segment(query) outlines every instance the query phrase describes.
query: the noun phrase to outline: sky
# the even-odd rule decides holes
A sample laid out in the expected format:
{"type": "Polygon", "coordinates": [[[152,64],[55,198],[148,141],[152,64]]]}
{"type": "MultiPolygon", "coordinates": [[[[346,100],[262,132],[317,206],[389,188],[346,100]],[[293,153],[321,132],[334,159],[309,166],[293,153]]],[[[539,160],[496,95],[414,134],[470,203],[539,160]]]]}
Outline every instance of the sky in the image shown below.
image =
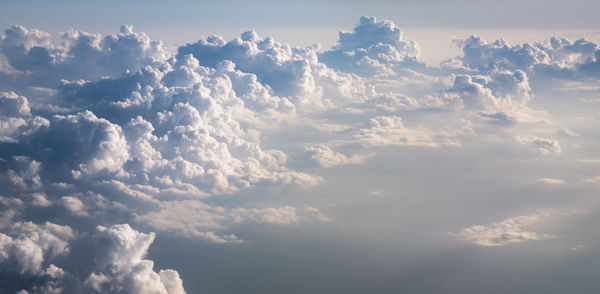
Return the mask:
{"type": "Polygon", "coordinates": [[[310,1],[226,1],[5,1],[0,4],[0,290],[4,293],[523,293],[595,293],[600,286],[600,236],[598,232],[600,177],[600,36],[597,1],[310,1]]]}

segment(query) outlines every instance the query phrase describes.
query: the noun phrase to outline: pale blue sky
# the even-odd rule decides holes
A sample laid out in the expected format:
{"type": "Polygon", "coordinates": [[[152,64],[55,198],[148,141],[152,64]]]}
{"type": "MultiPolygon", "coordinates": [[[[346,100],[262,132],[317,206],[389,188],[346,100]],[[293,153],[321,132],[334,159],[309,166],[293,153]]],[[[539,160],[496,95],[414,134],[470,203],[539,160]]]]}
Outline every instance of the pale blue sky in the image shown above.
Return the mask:
{"type": "Polygon", "coordinates": [[[444,1],[435,0],[417,1],[413,0],[397,1],[382,0],[374,1],[317,1],[313,0],[299,1],[275,1],[271,0],[255,1],[226,0],[220,1],[158,1],[154,0],[144,1],[76,1],[70,0],[48,1],[31,0],[27,1],[1,1],[0,6],[0,25],[4,27],[16,23],[36,27],[43,27],[47,30],[63,30],[68,27],[91,28],[114,27],[125,23],[145,27],[255,27],[268,26],[301,27],[313,26],[320,27],[351,27],[361,15],[373,15],[391,20],[401,27],[477,27],[510,28],[592,28],[600,26],[597,14],[600,9],[600,2],[592,0],[575,0],[571,1],[549,0],[520,1],[516,0],[496,1],[476,1],[472,0],[444,1]]]}

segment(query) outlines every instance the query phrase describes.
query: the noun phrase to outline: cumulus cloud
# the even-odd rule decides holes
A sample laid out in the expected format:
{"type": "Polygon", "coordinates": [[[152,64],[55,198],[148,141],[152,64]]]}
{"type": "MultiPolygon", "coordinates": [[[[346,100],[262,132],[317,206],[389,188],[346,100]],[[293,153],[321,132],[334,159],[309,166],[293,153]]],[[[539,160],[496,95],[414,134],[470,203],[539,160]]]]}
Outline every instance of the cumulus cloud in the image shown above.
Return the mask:
{"type": "Polygon", "coordinates": [[[370,119],[366,127],[360,129],[353,134],[353,141],[364,146],[387,146],[391,145],[402,146],[413,146],[436,147],[447,145],[460,145],[460,141],[456,138],[458,134],[454,134],[443,131],[430,130],[423,127],[419,127],[414,129],[405,127],[401,117],[395,116],[379,116],[370,119]]]}
{"type": "MultiPolygon", "coordinates": [[[[176,270],[154,270],[152,261],[144,258],[155,235],[135,230],[141,229],[205,240],[214,243],[244,242],[230,229],[245,226],[299,226],[308,221],[330,222],[334,219],[313,206],[273,205],[218,205],[211,198],[261,186],[315,186],[327,179],[314,174],[317,166],[301,166],[288,162],[288,157],[308,159],[322,167],[362,164],[376,154],[379,146],[456,147],[500,125],[504,135],[538,154],[556,156],[562,154],[558,141],[530,134],[580,135],[569,128],[554,126],[547,132],[517,132],[515,125],[549,125],[548,113],[528,107],[536,80],[543,76],[568,79],[597,77],[599,55],[596,43],[553,38],[547,42],[512,46],[501,40],[490,44],[475,36],[456,43],[465,53],[440,68],[429,68],[419,62],[419,46],[391,22],[364,16],[352,32],[340,32],[338,44],[325,52],[316,47],[293,47],[249,30],[229,42],[215,35],[181,47],[172,54],[159,42],[124,25],[118,33],[104,36],[72,30],[61,35],[59,41],[43,31],[17,26],[8,27],[0,41],[0,167],[0,264],[16,281],[0,285],[0,291],[31,293],[185,293],[176,270]],[[67,270],[57,262],[69,256],[69,242],[94,242],[94,261],[82,261],[81,267],[67,270]],[[497,125],[483,127],[481,122],[497,125]]],[[[542,213],[510,219],[487,226],[467,228],[459,233],[459,239],[490,246],[548,237],[521,229],[541,217],[542,213]]],[[[550,178],[538,180],[544,183],[559,183],[550,178]]]]}
{"type": "Polygon", "coordinates": [[[47,222],[41,226],[28,222],[20,222],[14,224],[10,231],[12,236],[0,233],[0,264],[6,269],[10,269],[10,271],[16,271],[21,274],[43,275],[44,271],[42,265],[45,259],[51,258],[68,253],[68,241],[75,238],[70,228],[66,226],[62,226],[47,222]]]}
{"type": "Polygon", "coordinates": [[[160,41],[152,41],[144,34],[134,33],[131,26],[122,26],[119,33],[102,37],[98,34],[92,34],[76,31],[69,31],[61,36],[62,41],[60,45],[52,44],[50,34],[34,29],[28,29],[22,26],[16,25],[5,30],[4,36],[0,41],[0,52],[7,58],[9,65],[20,73],[11,77],[14,83],[26,82],[30,86],[54,87],[56,83],[62,79],[95,79],[105,76],[117,75],[127,70],[136,71],[149,64],[154,64],[166,60],[169,56],[160,41]]]}
{"type": "Polygon", "coordinates": [[[534,136],[517,136],[515,139],[518,143],[527,147],[528,148],[538,152],[542,155],[547,156],[559,156],[562,152],[561,148],[557,140],[550,139],[534,136]]]}
{"type": "Polygon", "coordinates": [[[154,233],[145,234],[135,231],[128,225],[115,225],[109,228],[99,227],[96,238],[101,246],[97,253],[95,266],[98,270],[91,273],[83,284],[94,293],[139,293],[184,294],[182,282],[177,272],[173,270],[162,270],[158,273],[153,270],[153,262],[144,258],[155,237],[154,233]]]}
{"type": "Polygon", "coordinates": [[[48,120],[39,116],[31,116],[28,99],[26,97],[17,95],[13,92],[6,92],[4,93],[0,93],[0,142],[16,142],[34,133],[40,128],[47,127],[49,123],[48,120]]]}
{"type": "Polygon", "coordinates": [[[537,75],[571,79],[590,77],[597,77],[600,72],[598,68],[600,53],[598,44],[584,39],[580,39],[573,42],[565,38],[554,37],[542,43],[526,43],[513,46],[501,38],[490,44],[480,37],[473,35],[466,39],[455,41],[455,45],[463,50],[463,56],[458,59],[463,66],[485,72],[498,69],[523,70],[537,75]]]}
{"type": "MultiPolygon", "coordinates": [[[[228,42],[217,36],[213,36],[179,48],[177,58],[182,59],[190,53],[198,61],[200,65],[212,68],[224,68],[229,71],[234,69],[255,75],[255,79],[265,85],[266,89],[256,89],[262,92],[273,92],[276,96],[289,97],[292,103],[301,108],[321,108],[328,107],[333,99],[349,98],[352,93],[352,77],[337,73],[319,62],[315,48],[294,48],[276,41],[270,37],[262,39],[253,31],[247,31],[237,38],[228,42]],[[222,64],[226,59],[230,62],[222,64]]],[[[239,82],[239,77],[233,77],[235,82],[239,82]]],[[[239,90],[241,86],[235,86],[239,90]]]]}
{"type": "Polygon", "coordinates": [[[502,246],[514,243],[518,243],[545,239],[553,237],[551,234],[541,234],[536,232],[523,230],[527,227],[533,226],[546,220],[557,213],[552,210],[539,210],[529,215],[519,216],[509,218],[496,223],[492,223],[484,226],[479,225],[465,228],[456,234],[456,238],[460,240],[470,242],[480,246],[502,246]]]}
{"type": "Polygon", "coordinates": [[[397,68],[402,67],[410,67],[423,66],[417,60],[419,56],[419,48],[416,42],[407,38],[401,29],[395,26],[393,22],[385,20],[379,20],[374,17],[361,17],[359,22],[352,32],[340,32],[338,42],[331,50],[326,51],[319,55],[319,60],[331,67],[342,71],[354,73],[362,75],[372,75],[377,74],[390,75],[396,73],[397,68]]]}
{"type": "Polygon", "coordinates": [[[325,167],[330,167],[342,165],[360,164],[369,158],[373,156],[373,154],[357,154],[350,156],[348,156],[333,150],[328,146],[323,144],[319,144],[317,145],[310,145],[304,146],[304,152],[308,154],[312,160],[316,161],[320,166],[325,167]]]}

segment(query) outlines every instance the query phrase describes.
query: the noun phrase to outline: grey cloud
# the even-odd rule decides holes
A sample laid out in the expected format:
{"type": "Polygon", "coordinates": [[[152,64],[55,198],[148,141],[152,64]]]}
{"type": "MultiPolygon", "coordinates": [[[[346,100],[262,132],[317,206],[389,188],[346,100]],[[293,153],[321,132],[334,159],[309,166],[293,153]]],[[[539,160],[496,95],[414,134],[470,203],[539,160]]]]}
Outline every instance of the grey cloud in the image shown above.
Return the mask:
{"type": "Polygon", "coordinates": [[[17,76],[17,80],[27,81],[28,86],[46,86],[54,87],[56,83],[62,79],[95,79],[108,75],[120,74],[127,70],[136,71],[149,64],[155,64],[165,60],[168,55],[160,42],[151,40],[144,34],[135,34],[130,26],[123,26],[117,35],[109,35],[103,38],[99,35],[73,31],[63,34],[61,46],[54,46],[50,41],[50,35],[37,29],[30,30],[21,26],[13,26],[5,31],[5,35],[0,41],[0,53],[6,56],[10,65],[22,73],[17,76]]]}

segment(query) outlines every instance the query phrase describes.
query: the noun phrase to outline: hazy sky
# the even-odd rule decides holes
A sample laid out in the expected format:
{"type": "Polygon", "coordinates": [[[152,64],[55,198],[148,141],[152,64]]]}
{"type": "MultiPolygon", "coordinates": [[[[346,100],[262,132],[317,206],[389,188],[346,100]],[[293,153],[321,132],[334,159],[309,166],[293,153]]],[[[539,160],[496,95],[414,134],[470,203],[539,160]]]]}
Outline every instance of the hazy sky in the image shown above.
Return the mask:
{"type": "Polygon", "coordinates": [[[39,27],[43,26],[49,29],[71,27],[112,27],[126,23],[136,26],[150,27],[155,26],[160,28],[169,27],[255,27],[260,26],[273,27],[338,27],[349,28],[361,15],[373,15],[391,20],[401,27],[426,27],[430,28],[451,27],[532,28],[597,28],[599,24],[596,13],[600,8],[598,1],[586,0],[562,1],[558,0],[540,0],[520,1],[516,0],[490,1],[461,0],[457,1],[380,1],[356,1],[352,0],[338,1],[277,1],[273,0],[251,1],[228,0],[218,1],[117,1],[76,1],[72,0],[44,1],[2,1],[0,16],[2,26],[17,23],[39,27]]]}
{"type": "Polygon", "coordinates": [[[193,1],[93,1],[25,1],[0,3],[0,144],[0,292],[15,293],[460,293],[596,293],[600,286],[600,200],[600,57],[598,1],[508,1],[486,3],[481,1],[310,1],[299,2],[193,1]]]}

